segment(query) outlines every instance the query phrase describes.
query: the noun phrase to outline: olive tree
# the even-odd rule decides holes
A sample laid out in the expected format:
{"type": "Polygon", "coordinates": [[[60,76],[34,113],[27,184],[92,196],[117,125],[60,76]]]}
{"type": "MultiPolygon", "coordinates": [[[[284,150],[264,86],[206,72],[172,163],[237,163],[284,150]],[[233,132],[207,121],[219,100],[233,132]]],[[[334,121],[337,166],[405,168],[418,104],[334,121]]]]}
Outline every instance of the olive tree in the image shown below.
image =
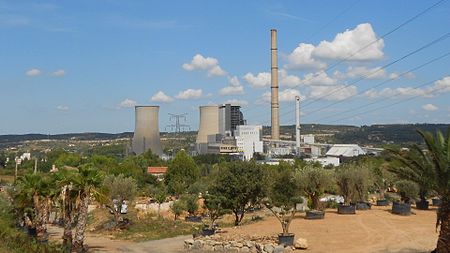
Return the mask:
{"type": "Polygon", "coordinates": [[[125,201],[132,202],[136,194],[137,185],[135,180],[130,177],[126,177],[122,174],[121,174],[117,176],[111,175],[107,175],[103,182],[103,188],[105,192],[108,199],[106,206],[113,214],[116,225],[119,224],[121,218],[121,214],[125,201]]]}
{"type": "Polygon", "coordinates": [[[296,174],[297,180],[299,184],[301,190],[304,195],[311,199],[312,205],[312,209],[316,210],[320,209],[320,198],[326,190],[333,186],[333,175],[332,171],[323,169],[324,168],[307,165],[303,168],[299,169],[296,174]]]}

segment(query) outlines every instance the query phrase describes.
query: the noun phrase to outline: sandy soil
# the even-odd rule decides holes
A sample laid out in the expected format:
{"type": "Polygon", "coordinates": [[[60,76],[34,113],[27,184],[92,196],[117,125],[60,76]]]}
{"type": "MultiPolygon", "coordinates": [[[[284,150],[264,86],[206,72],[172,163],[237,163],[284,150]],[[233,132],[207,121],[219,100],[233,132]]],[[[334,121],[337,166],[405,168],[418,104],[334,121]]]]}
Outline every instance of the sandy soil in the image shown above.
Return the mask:
{"type": "MultiPolygon", "coordinates": [[[[357,211],[357,215],[340,215],[334,210],[327,210],[324,220],[305,220],[302,213],[291,223],[290,232],[295,233],[296,238],[302,237],[307,239],[310,248],[305,252],[334,252],[332,253],[371,252],[381,253],[388,252],[430,252],[436,245],[438,234],[435,229],[436,213],[435,209],[424,211],[412,209],[415,214],[406,217],[402,216],[394,215],[389,212],[390,207],[373,207],[372,210],[364,211],[357,211]]],[[[230,234],[255,235],[271,235],[279,233],[281,227],[278,221],[273,216],[264,221],[237,228],[226,229],[225,231],[230,234]]]]}
{"type": "MultiPolygon", "coordinates": [[[[338,215],[335,210],[327,210],[325,220],[305,220],[303,214],[299,214],[297,218],[292,222],[290,232],[296,233],[296,238],[302,237],[308,239],[309,249],[303,252],[314,253],[318,252],[343,253],[369,252],[378,253],[390,252],[394,253],[407,252],[429,252],[435,247],[438,234],[435,229],[436,209],[427,211],[413,210],[415,214],[406,217],[390,214],[390,207],[375,207],[368,211],[360,211],[355,215],[338,215]]],[[[86,243],[94,252],[129,252],[176,253],[183,252],[183,241],[192,236],[184,236],[168,239],[144,242],[137,242],[114,240],[88,232],[86,243]]],[[[227,228],[222,230],[229,235],[276,235],[281,229],[279,222],[273,217],[268,217],[263,221],[237,228],[227,228]]],[[[49,227],[52,238],[58,240],[62,233],[61,229],[54,227],[49,227]]]]}

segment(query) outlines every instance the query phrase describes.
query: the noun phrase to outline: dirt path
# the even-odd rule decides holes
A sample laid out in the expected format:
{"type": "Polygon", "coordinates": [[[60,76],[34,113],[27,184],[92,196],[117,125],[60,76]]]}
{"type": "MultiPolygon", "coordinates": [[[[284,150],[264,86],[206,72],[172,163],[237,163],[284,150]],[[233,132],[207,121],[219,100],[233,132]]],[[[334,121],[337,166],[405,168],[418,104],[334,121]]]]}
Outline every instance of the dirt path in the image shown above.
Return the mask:
{"type": "MultiPolygon", "coordinates": [[[[96,234],[90,233],[86,233],[86,244],[92,252],[124,252],[139,253],[144,252],[161,253],[165,252],[170,253],[177,253],[184,252],[183,248],[184,240],[188,239],[193,237],[191,235],[185,236],[181,236],[159,240],[148,241],[144,242],[137,242],[121,240],[114,240],[110,238],[96,234]]],[[[51,240],[60,240],[62,233],[62,228],[54,226],[49,226],[48,229],[51,240]]]]}
{"type": "MultiPolygon", "coordinates": [[[[291,224],[291,232],[296,233],[296,238],[300,237],[308,239],[309,249],[304,252],[314,253],[324,252],[337,253],[352,253],[367,252],[378,253],[429,252],[435,247],[438,235],[435,229],[436,210],[423,211],[413,210],[415,214],[406,217],[394,215],[389,212],[390,207],[375,207],[370,211],[360,211],[355,215],[339,215],[333,210],[327,210],[325,220],[303,220],[303,214],[299,215],[291,224]]],[[[97,234],[87,233],[86,244],[95,252],[127,252],[178,253],[183,252],[183,242],[192,236],[183,236],[160,240],[141,242],[114,240],[97,234]]],[[[281,229],[279,222],[273,217],[267,217],[264,221],[236,228],[227,228],[222,230],[228,235],[235,237],[246,235],[276,235],[281,229]]],[[[52,238],[60,240],[62,232],[60,228],[52,226],[48,228],[52,238]]]]}

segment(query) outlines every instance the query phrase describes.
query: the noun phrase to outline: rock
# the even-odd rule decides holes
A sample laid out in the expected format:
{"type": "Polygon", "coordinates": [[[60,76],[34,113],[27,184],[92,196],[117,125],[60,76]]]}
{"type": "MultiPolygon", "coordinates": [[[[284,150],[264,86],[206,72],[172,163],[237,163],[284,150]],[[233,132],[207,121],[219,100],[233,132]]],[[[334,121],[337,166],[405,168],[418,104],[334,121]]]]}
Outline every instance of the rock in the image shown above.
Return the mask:
{"type": "Polygon", "coordinates": [[[242,248],[243,246],[243,244],[238,242],[233,242],[232,245],[233,247],[242,248]]]}
{"type": "Polygon", "coordinates": [[[194,242],[192,246],[192,249],[201,249],[203,247],[204,243],[202,240],[198,240],[194,241],[194,242]]]}
{"type": "Polygon", "coordinates": [[[295,241],[294,246],[297,249],[306,249],[308,248],[308,244],[306,239],[302,238],[299,238],[295,241]]]}
{"type": "Polygon", "coordinates": [[[273,253],[283,253],[284,251],[284,246],[282,245],[278,245],[273,249],[273,253]]]}
{"type": "Polygon", "coordinates": [[[193,239],[188,239],[183,242],[186,244],[192,245],[194,242],[194,240],[193,239]]]}
{"type": "Polygon", "coordinates": [[[243,246],[240,250],[240,252],[250,252],[250,248],[246,246],[243,246]]]}
{"type": "Polygon", "coordinates": [[[210,252],[208,251],[213,251],[214,250],[213,246],[209,245],[205,245],[202,250],[203,251],[210,252]]]}
{"type": "Polygon", "coordinates": [[[250,248],[251,248],[255,246],[255,242],[251,241],[246,241],[245,245],[250,248]]]}
{"type": "Polygon", "coordinates": [[[224,251],[224,249],[223,245],[217,245],[215,246],[214,246],[213,250],[216,251],[224,251]]]}
{"type": "Polygon", "coordinates": [[[268,253],[273,253],[274,248],[272,244],[267,244],[265,245],[264,246],[264,251],[268,253]]]}
{"type": "Polygon", "coordinates": [[[229,248],[229,252],[239,252],[239,250],[240,248],[232,246],[229,248]]]}

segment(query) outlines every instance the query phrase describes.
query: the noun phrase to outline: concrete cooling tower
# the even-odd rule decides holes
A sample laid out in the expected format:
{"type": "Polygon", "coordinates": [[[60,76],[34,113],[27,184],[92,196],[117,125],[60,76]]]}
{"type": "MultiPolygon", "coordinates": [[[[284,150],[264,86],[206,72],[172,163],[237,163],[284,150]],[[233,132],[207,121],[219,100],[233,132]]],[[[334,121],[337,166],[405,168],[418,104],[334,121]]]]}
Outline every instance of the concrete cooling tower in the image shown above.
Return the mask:
{"type": "Polygon", "coordinates": [[[163,154],[160,141],[159,122],[159,106],[135,106],[135,129],[133,138],[132,143],[132,149],[134,153],[138,155],[143,153],[149,149],[155,154],[159,156],[163,154]]]}
{"type": "Polygon", "coordinates": [[[217,105],[213,106],[199,106],[200,112],[200,122],[199,129],[196,142],[197,150],[198,154],[204,154],[207,152],[208,144],[208,135],[214,135],[219,134],[219,108],[217,105]]]}

